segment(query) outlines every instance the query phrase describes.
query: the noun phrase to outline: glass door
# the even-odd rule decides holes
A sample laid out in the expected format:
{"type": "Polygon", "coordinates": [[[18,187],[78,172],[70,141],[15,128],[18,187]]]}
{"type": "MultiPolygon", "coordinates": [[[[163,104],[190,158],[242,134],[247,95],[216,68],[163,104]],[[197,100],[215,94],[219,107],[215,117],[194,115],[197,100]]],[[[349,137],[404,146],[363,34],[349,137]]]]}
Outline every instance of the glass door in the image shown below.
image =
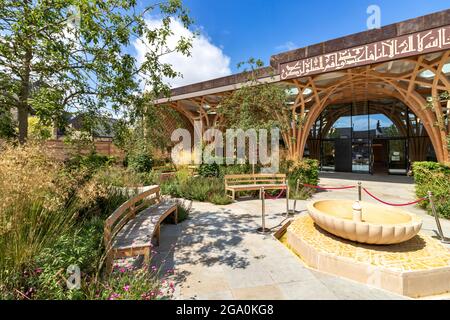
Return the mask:
{"type": "Polygon", "coordinates": [[[371,153],[370,143],[369,139],[354,139],[352,145],[352,171],[355,172],[370,173],[371,153]]]}
{"type": "Polygon", "coordinates": [[[407,172],[407,156],[406,148],[407,139],[390,139],[389,142],[389,174],[398,174],[405,175],[407,172]]]}

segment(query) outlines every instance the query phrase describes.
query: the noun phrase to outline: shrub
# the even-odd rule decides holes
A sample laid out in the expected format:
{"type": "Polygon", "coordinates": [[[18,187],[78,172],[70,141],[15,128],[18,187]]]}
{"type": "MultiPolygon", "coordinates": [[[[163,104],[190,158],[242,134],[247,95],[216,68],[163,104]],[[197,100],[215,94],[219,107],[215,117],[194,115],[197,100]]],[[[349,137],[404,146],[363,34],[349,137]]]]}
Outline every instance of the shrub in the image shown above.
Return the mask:
{"type": "MultiPolygon", "coordinates": [[[[432,191],[436,209],[440,216],[446,218],[450,218],[450,167],[445,165],[434,162],[415,162],[413,165],[413,171],[416,188],[416,194],[419,198],[427,196],[427,191],[432,191]]],[[[431,214],[431,209],[429,201],[423,201],[419,204],[431,214]]]]}
{"type": "MultiPolygon", "coordinates": [[[[188,219],[191,210],[192,202],[190,201],[178,200],[178,198],[176,201],[178,213],[178,223],[180,223],[188,219]]],[[[174,219],[172,217],[172,215],[170,215],[167,220],[167,222],[172,223],[174,222],[174,219]]]]}
{"type": "Polygon", "coordinates": [[[116,158],[103,155],[93,152],[88,155],[77,155],[68,161],[68,165],[73,169],[85,168],[93,172],[103,167],[108,166],[114,162],[116,158]]]}
{"type": "Polygon", "coordinates": [[[7,145],[0,154],[0,283],[10,286],[19,285],[22,280],[20,276],[37,255],[57,238],[71,227],[78,214],[78,206],[74,194],[79,181],[64,171],[62,164],[51,157],[51,152],[42,145],[36,144],[29,144],[16,147],[7,145]]]}
{"type": "Polygon", "coordinates": [[[205,202],[209,199],[209,195],[211,188],[210,182],[212,182],[213,178],[194,177],[181,184],[180,191],[183,198],[191,200],[196,200],[201,202],[205,202]]]}
{"type": "Polygon", "coordinates": [[[135,171],[141,173],[146,173],[151,171],[153,165],[153,161],[149,154],[148,154],[144,152],[137,152],[139,153],[129,155],[128,160],[128,166],[135,171]]]}
{"type": "Polygon", "coordinates": [[[213,202],[213,197],[216,202],[222,204],[229,204],[223,198],[225,195],[224,184],[223,179],[211,177],[207,178],[199,176],[195,177],[191,177],[187,176],[183,173],[179,173],[177,172],[176,178],[169,179],[161,183],[161,192],[164,194],[171,195],[172,197],[181,198],[203,202],[213,202]]]}
{"type": "Polygon", "coordinates": [[[131,169],[114,166],[106,167],[99,170],[96,175],[100,183],[116,187],[140,187],[148,185],[158,184],[159,178],[159,173],[157,172],[138,173],[131,169]]]}
{"type": "Polygon", "coordinates": [[[38,118],[39,117],[31,116],[29,117],[28,118],[28,137],[32,139],[41,140],[46,140],[51,138],[52,136],[52,132],[53,128],[52,127],[48,125],[44,125],[38,118]]]}
{"type": "Polygon", "coordinates": [[[218,164],[216,163],[208,164],[204,163],[202,164],[201,164],[198,170],[198,174],[203,177],[218,177],[220,172],[220,169],[218,164]]]}
{"type": "MultiPolygon", "coordinates": [[[[108,277],[101,273],[104,258],[103,237],[103,226],[105,218],[125,201],[127,197],[111,188],[102,179],[102,172],[112,168],[105,166],[91,174],[86,174],[86,167],[97,167],[97,165],[84,165],[80,168],[71,164],[68,169],[51,157],[51,153],[43,146],[35,143],[17,147],[6,145],[0,154],[0,299],[100,299],[104,298],[143,299],[159,299],[167,296],[167,290],[163,292],[163,288],[158,270],[152,269],[120,271],[108,277]],[[67,267],[73,264],[78,265],[81,270],[82,281],[80,289],[68,290],[65,279],[67,267]]],[[[86,163],[97,163],[95,160],[86,163]]]]}
{"type": "Polygon", "coordinates": [[[290,191],[292,198],[305,199],[311,196],[314,191],[309,188],[302,187],[302,183],[303,184],[317,185],[319,178],[319,161],[312,159],[304,159],[300,161],[286,161],[281,164],[281,171],[286,174],[289,182],[290,191]],[[296,189],[297,179],[300,184],[298,193],[295,193],[296,189]]]}
{"type": "Polygon", "coordinates": [[[177,204],[178,213],[177,211],[178,217],[178,222],[182,222],[188,219],[191,208],[191,207],[186,205],[186,204],[179,201],[177,204]]]}
{"type": "Polygon", "coordinates": [[[168,283],[165,278],[173,271],[170,271],[164,275],[161,280],[160,273],[160,269],[155,266],[147,266],[143,268],[136,268],[132,266],[122,266],[116,265],[108,280],[107,286],[103,286],[95,294],[93,298],[96,299],[121,300],[161,300],[170,298],[174,291],[174,287],[173,283],[168,283]]]}
{"type": "Polygon", "coordinates": [[[233,203],[233,200],[229,197],[224,194],[213,194],[210,199],[210,200],[213,204],[220,205],[227,205],[233,203]]]}
{"type": "Polygon", "coordinates": [[[78,265],[84,276],[83,286],[86,287],[88,281],[95,276],[101,263],[103,252],[102,240],[103,230],[103,219],[96,217],[61,235],[56,241],[42,251],[36,258],[33,269],[28,271],[35,276],[29,277],[25,287],[22,289],[24,293],[29,293],[29,298],[36,299],[84,299],[86,295],[83,287],[79,289],[69,290],[63,277],[67,269],[71,265],[78,265]]]}
{"type": "MultiPolygon", "coordinates": [[[[219,176],[222,178],[226,175],[250,174],[252,173],[252,166],[249,164],[234,164],[232,165],[221,165],[220,168],[220,172],[219,176]]],[[[255,172],[259,172],[259,167],[255,165],[255,172]]]]}

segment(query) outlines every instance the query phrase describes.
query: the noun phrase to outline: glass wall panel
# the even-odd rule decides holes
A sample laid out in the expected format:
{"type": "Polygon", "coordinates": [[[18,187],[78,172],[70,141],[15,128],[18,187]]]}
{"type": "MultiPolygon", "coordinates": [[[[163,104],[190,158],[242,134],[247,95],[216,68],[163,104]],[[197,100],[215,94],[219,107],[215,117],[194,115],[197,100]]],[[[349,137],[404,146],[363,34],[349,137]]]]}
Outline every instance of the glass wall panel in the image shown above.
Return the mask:
{"type": "Polygon", "coordinates": [[[369,115],[370,137],[374,139],[378,138],[407,137],[406,108],[403,104],[399,104],[395,102],[371,102],[369,108],[370,113],[369,115]]]}
{"type": "Polygon", "coordinates": [[[360,102],[358,103],[354,103],[352,107],[352,139],[369,139],[369,127],[368,106],[368,102],[360,102]]]}
{"type": "Polygon", "coordinates": [[[324,140],[323,142],[322,140],[322,161],[321,166],[322,164],[322,170],[329,171],[334,171],[335,169],[335,142],[333,141],[324,140]]]}
{"type": "Polygon", "coordinates": [[[349,105],[335,105],[327,108],[324,112],[322,117],[323,129],[323,138],[334,139],[351,139],[351,110],[349,105]]]}
{"type": "Polygon", "coordinates": [[[436,160],[433,148],[421,121],[401,102],[390,99],[381,99],[376,101],[358,102],[329,106],[322,113],[311,130],[308,146],[309,156],[315,158],[320,158],[322,169],[346,172],[361,172],[379,174],[406,174],[410,161],[436,160]]]}

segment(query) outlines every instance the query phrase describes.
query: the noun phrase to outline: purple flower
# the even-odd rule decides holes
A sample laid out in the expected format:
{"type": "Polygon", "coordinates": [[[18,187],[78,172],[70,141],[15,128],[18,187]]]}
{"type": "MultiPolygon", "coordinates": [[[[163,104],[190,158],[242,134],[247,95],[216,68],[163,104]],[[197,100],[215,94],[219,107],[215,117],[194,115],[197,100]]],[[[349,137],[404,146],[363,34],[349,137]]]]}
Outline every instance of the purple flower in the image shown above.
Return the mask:
{"type": "Polygon", "coordinates": [[[109,300],[114,300],[118,298],[120,298],[120,294],[116,293],[112,293],[109,298],[109,300]]]}
{"type": "Polygon", "coordinates": [[[129,285],[125,285],[123,288],[124,291],[128,292],[130,288],[130,286],[129,285]]]}

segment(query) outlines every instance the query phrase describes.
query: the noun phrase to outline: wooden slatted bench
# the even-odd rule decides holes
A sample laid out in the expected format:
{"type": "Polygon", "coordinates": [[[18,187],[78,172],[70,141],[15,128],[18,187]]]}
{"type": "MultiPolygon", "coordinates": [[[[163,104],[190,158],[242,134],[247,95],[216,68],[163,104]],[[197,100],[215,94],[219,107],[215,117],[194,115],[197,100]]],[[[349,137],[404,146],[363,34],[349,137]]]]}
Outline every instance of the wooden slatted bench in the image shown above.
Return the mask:
{"type": "Polygon", "coordinates": [[[236,192],[243,191],[253,191],[258,190],[261,192],[261,188],[263,187],[267,190],[287,190],[288,188],[285,174],[245,174],[241,175],[227,175],[224,178],[226,195],[235,200],[236,192]]]}
{"type": "Polygon", "coordinates": [[[114,259],[119,258],[143,255],[146,262],[149,262],[153,238],[156,238],[157,245],[159,245],[160,235],[160,225],[169,215],[173,215],[176,224],[178,218],[177,205],[175,202],[167,200],[161,200],[160,186],[152,186],[147,190],[130,199],[124,203],[109,216],[106,220],[104,230],[104,240],[107,254],[106,259],[107,272],[111,271],[114,259]]]}

